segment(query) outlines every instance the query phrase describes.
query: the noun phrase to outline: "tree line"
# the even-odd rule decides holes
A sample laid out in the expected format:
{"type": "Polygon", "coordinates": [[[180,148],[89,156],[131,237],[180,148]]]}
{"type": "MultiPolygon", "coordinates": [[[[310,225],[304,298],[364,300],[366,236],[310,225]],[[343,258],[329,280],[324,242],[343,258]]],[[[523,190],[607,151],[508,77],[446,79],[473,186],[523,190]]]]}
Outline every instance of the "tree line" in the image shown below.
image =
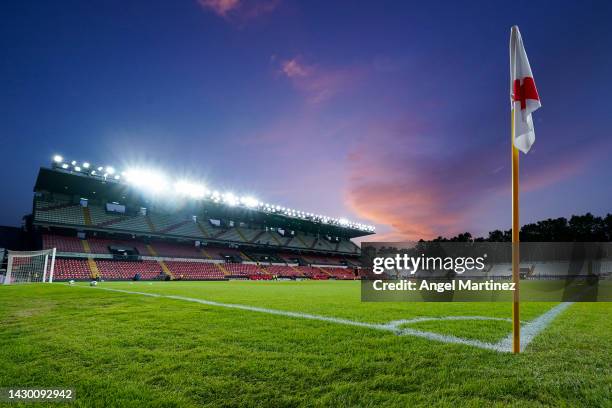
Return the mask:
{"type": "MultiPolygon", "coordinates": [[[[589,212],[583,215],[573,215],[568,219],[563,217],[552,219],[551,218],[522,226],[520,233],[520,242],[612,242],[612,214],[608,214],[604,217],[595,216],[589,212]]],[[[510,242],[512,235],[512,229],[506,230],[498,230],[490,231],[487,237],[482,237],[474,238],[471,233],[467,232],[462,233],[450,238],[440,236],[430,241],[433,242],[510,242]]]]}

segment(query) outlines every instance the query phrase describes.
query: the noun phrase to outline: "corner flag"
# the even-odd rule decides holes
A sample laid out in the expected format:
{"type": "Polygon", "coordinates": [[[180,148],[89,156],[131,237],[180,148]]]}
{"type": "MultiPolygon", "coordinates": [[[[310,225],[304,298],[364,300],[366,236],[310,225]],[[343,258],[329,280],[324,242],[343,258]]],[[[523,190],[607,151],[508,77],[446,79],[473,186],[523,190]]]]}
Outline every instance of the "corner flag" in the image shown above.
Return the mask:
{"type": "Polygon", "coordinates": [[[511,99],[514,115],[515,136],[513,142],[515,147],[526,154],[535,141],[535,133],[531,114],[542,106],[541,104],[520,32],[517,26],[513,26],[511,30],[510,47],[510,53],[511,99]]]}
{"type": "Polygon", "coordinates": [[[515,290],[513,294],[513,353],[521,352],[520,339],[520,258],[519,247],[520,243],[519,198],[519,150],[524,153],[528,152],[535,141],[535,133],[531,114],[542,106],[539,97],[535,84],[528,59],[524,48],[520,32],[517,26],[513,26],[511,30],[510,43],[510,76],[511,80],[510,87],[512,109],[511,122],[511,152],[512,174],[512,279],[515,284],[515,290]]]}

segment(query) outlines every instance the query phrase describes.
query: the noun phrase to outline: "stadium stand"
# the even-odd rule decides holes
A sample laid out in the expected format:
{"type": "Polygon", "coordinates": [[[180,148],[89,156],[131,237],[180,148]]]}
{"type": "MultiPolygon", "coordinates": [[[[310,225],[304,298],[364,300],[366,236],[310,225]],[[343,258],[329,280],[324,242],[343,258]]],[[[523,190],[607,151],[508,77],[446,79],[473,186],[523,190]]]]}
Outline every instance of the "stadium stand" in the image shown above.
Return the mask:
{"type": "Polygon", "coordinates": [[[91,279],[91,272],[87,260],[83,259],[64,259],[58,258],[56,261],[54,271],[54,279],[59,281],[72,279],[77,280],[87,280],[91,279]]]}
{"type": "Polygon", "coordinates": [[[99,271],[102,278],[108,280],[130,280],[134,278],[136,274],[139,274],[141,279],[145,280],[158,279],[164,275],[161,267],[157,261],[128,261],[106,260],[95,260],[99,271]]]}
{"type": "Polygon", "coordinates": [[[203,262],[166,261],[166,264],[173,274],[175,279],[184,280],[220,280],[227,279],[222,269],[213,263],[203,262]]]}
{"type": "Polygon", "coordinates": [[[56,248],[60,252],[79,253],[86,252],[84,248],[82,240],[78,238],[74,237],[68,237],[56,235],[44,234],[43,237],[43,249],[47,249],[56,248]]]}
{"type": "Polygon", "coordinates": [[[269,274],[275,276],[289,278],[303,278],[305,275],[301,272],[299,268],[295,267],[288,266],[274,265],[264,266],[265,271],[269,274]]]}
{"type": "Polygon", "coordinates": [[[218,280],[231,278],[244,279],[296,278],[325,279],[354,279],[359,263],[359,249],[350,239],[372,233],[354,226],[343,226],[320,220],[295,219],[295,214],[276,214],[272,216],[265,211],[240,206],[223,204],[215,200],[176,204],[146,199],[140,194],[133,194],[132,187],[126,183],[76,170],[76,166],[54,163],[51,168],[41,168],[36,182],[31,225],[40,240],[40,248],[58,248],[57,280],[76,279],[95,279],[126,280],[138,275],[142,279],[218,280]]]}
{"type": "Polygon", "coordinates": [[[229,272],[230,276],[245,276],[258,275],[264,273],[258,266],[253,264],[233,263],[226,263],[222,266],[229,272]]]}
{"type": "Polygon", "coordinates": [[[321,268],[323,271],[327,273],[332,277],[336,279],[347,280],[352,280],[356,278],[356,277],[353,271],[345,268],[338,268],[324,267],[326,268],[321,268]]]}
{"type": "Polygon", "coordinates": [[[65,204],[61,204],[58,202],[38,202],[37,200],[35,208],[36,219],[39,221],[46,222],[53,224],[84,225],[85,221],[82,209],[80,205],[65,204]]]}

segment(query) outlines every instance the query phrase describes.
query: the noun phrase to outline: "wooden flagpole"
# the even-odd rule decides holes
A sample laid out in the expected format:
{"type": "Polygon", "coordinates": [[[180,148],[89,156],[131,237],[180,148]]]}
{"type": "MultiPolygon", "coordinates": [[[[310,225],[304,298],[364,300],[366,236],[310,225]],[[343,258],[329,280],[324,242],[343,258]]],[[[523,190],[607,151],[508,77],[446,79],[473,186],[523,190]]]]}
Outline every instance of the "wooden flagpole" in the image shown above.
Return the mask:
{"type": "Polygon", "coordinates": [[[513,325],[513,353],[520,353],[520,319],[519,296],[520,274],[520,258],[519,247],[520,239],[519,234],[520,230],[519,213],[519,150],[515,147],[514,142],[515,123],[514,122],[514,108],[511,111],[511,138],[512,160],[512,278],[515,285],[515,290],[513,294],[513,311],[512,315],[513,325]]]}

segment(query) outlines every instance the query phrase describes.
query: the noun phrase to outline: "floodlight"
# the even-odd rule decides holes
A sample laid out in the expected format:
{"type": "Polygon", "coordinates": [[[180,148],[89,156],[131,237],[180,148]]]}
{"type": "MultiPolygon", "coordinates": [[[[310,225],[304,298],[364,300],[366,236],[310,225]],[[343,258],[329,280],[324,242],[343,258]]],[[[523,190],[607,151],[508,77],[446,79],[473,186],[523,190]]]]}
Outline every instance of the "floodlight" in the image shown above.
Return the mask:
{"type": "MultiPolygon", "coordinates": [[[[161,173],[154,170],[142,169],[128,169],[126,172],[126,176],[127,182],[134,185],[134,186],[155,194],[159,193],[167,189],[169,184],[166,177],[161,173]]],[[[107,167],[106,171],[112,174],[109,170],[113,170],[112,167],[107,167]]]]}
{"type": "Polygon", "coordinates": [[[82,168],[88,169],[90,167],[90,163],[86,162],[84,162],[82,166],[84,167],[82,168]]]}
{"type": "Polygon", "coordinates": [[[228,192],[223,195],[223,201],[227,204],[231,206],[234,206],[238,204],[238,199],[233,193],[229,192],[228,192]]]}
{"type": "Polygon", "coordinates": [[[53,160],[55,163],[59,163],[63,162],[63,157],[60,155],[56,155],[53,158],[53,160]]]}
{"type": "Polygon", "coordinates": [[[241,198],[241,202],[246,206],[250,208],[258,207],[259,203],[255,198],[250,196],[246,196],[241,198]]]}
{"type": "Polygon", "coordinates": [[[92,175],[96,175],[96,171],[95,170],[91,171],[90,175],[91,174],[92,175]]]}
{"type": "Polygon", "coordinates": [[[63,163],[61,167],[64,169],[66,169],[70,166],[68,164],[64,163],[64,165],[63,163]]]}
{"type": "Polygon", "coordinates": [[[100,172],[103,171],[103,167],[99,167],[96,169],[100,172]]]}
{"type": "Polygon", "coordinates": [[[76,167],[75,165],[74,170],[80,172],[81,171],[81,167],[77,166],[76,167]]]}
{"type": "Polygon", "coordinates": [[[115,169],[113,167],[109,166],[105,168],[107,173],[112,175],[113,173],[114,175],[115,169]]]}
{"type": "Polygon", "coordinates": [[[71,163],[74,167],[77,163],[77,162],[73,160],[71,163]]]}
{"type": "Polygon", "coordinates": [[[204,198],[207,192],[204,186],[186,181],[177,181],[174,186],[176,192],[183,195],[193,198],[198,199],[204,198]]]}
{"type": "Polygon", "coordinates": [[[114,179],[117,180],[118,180],[122,177],[119,175],[115,175],[114,179]]]}

